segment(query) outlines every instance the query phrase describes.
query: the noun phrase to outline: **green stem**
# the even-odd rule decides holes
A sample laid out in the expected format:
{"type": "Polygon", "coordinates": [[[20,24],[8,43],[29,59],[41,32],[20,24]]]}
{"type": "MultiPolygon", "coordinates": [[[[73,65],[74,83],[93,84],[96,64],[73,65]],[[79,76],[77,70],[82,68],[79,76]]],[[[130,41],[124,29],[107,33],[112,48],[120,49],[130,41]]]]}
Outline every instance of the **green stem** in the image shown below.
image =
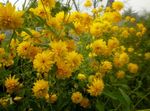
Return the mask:
{"type": "Polygon", "coordinates": [[[149,92],[139,100],[134,106],[135,109],[136,107],[143,99],[149,95],[150,95],[150,92],[149,92]]]}

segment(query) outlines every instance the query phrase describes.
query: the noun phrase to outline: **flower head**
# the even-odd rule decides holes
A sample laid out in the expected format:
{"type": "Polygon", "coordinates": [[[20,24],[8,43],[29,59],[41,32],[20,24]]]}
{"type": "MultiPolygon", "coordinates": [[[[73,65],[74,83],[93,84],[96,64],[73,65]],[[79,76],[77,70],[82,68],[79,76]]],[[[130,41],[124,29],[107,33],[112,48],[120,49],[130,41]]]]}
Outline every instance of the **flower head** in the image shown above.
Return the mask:
{"type": "Polygon", "coordinates": [[[74,92],[71,97],[72,102],[76,104],[80,103],[81,102],[83,98],[82,93],[78,92],[74,92]]]}
{"type": "Polygon", "coordinates": [[[48,92],[49,88],[48,81],[46,81],[42,79],[43,80],[38,80],[35,82],[33,87],[32,90],[34,94],[34,96],[38,97],[36,98],[41,98],[46,96],[48,92]]]}
{"type": "Polygon", "coordinates": [[[45,51],[41,53],[38,53],[35,57],[33,61],[33,67],[39,72],[43,72],[41,73],[48,72],[50,70],[54,62],[53,61],[53,53],[50,51],[45,51]]]}
{"type": "Polygon", "coordinates": [[[7,92],[11,94],[12,93],[16,91],[20,88],[21,85],[18,80],[20,79],[16,78],[15,80],[15,74],[12,78],[12,76],[9,76],[5,81],[5,86],[7,90],[7,92]]]}
{"type": "Polygon", "coordinates": [[[22,11],[16,11],[14,6],[10,5],[12,4],[8,2],[6,5],[0,5],[0,11],[1,9],[0,18],[0,29],[13,29],[20,28],[23,23],[23,17],[22,19],[23,13],[22,11]]]}
{"type": "Polygon", "coordinates": [[[130,73],[137,73],[138,69],[138,65],[133,63],[129,63],[128,65],[128,69],[130,73]]]}
{"type": "Polygon", "coordinates": [[[113,9],[120,11],[124,6],[123,3],[119,1],[115,1],[115,3],[114,1],[112,5],[113,9]]]}
{"type": "Polygon", "coordinates": [[[102,79],[95,79],[93,80],[91,85],[88,85],[88,90],[87,91],[89,92],[91,96],[97,96],[101,94],[104,88],[104,84],[102,79]]]}

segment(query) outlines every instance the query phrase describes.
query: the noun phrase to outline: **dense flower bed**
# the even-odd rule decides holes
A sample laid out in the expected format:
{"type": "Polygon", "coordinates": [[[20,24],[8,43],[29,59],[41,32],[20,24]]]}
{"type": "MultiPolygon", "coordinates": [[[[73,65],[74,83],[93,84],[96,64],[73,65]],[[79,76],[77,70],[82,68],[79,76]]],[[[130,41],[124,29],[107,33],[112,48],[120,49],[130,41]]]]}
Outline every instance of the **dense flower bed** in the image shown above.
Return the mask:
{"type": "MultiPolygon", "coordinates": [[[[128,16],[122,16],[120,12],[123,7],[123,3],[118,1],[113,3],[111,7],[103,8],[104,7],[90,8],[92,4],[91,0],[86,0],[84,7],[91,9],[91,13],[88,13],[76,11],[73,12],[68,10],[58,9],[58,5],[59,3],[54,0],[41,0],[32,3],[21,11],[16,10],[9,2],[6,5],[0,4],[0,29],[1,31],[0,38],[0,100],[1,110],[10,110],[15,109],[19,111],[29,110],[38,111],[45,111],[50,110],[55,111],[93,110],[97,110],[102,111],[112,109],[112,111],[130,111],[135,108],[129,95],[132,94],[130,87],[128,83],[135,80],[135,78],[141,75],[140,71],[143,64],[150,59],[150,53],[140,47],[144,35],[146,31],[145,27],[142,23],[138,23],[134,17],[128,16]],[[13,33],[8,35],[4,32],[9,31],[13,33]]],[[[136,90],[136,85],[134,90],[136,90]]]]}

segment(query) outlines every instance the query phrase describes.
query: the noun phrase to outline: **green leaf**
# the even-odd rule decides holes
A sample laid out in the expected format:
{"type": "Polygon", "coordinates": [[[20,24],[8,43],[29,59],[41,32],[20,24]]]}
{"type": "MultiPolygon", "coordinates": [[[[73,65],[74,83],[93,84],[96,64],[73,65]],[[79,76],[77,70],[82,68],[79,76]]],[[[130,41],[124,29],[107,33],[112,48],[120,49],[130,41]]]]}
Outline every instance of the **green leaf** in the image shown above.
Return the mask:
{"type": "Polygon", "coordinates": [[[144,109],[142,110],[135,110],[138,111],[150,111],[150,109],[144,109]]]}
{"type": "Polygon", "coordinates": [[[32,34],[28,29],[24,28],[22,28],[22,31],[24,31],[31,36],[32,36],[32,34]]]}
{"type": "Polygon", "coordinates": [[[120,88],[119,89],[119,90],[124,99],[129,106],[131,103],[131,101],[128,95],[120,88]]]}
{"type": "Polygon", "coordinates": [[[97,111],[104,111],[104,105],[101,101],[97,101],[95,106],[96,106],[97,111]]]}
{"type": "Polygon", "coordinates": [[[113,92],[107,91],[106,90],[102,93],[106,96],[109,97],[114,100],[117,100],[117,98],[115,97],[113,92]]]}

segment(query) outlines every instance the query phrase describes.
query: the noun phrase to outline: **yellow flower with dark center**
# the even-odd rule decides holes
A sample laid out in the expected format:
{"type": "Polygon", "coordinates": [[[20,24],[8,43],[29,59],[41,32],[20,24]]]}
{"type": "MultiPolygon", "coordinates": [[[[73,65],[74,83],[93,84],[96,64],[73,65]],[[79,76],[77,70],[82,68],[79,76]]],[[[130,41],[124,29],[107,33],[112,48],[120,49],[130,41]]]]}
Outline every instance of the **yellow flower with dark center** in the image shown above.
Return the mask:
{"type": "Polygon", "coordinates": [[[33,67],[39,72],[43,72],[41,73],[48,72],[50,70],[54,62],[53,61],[53,53],[50,51],[45,51],[41,53],[38,53],[35,57],[33,61],[33,67]]]}
{"type": "Polygon", "coordinates": [[[46,96],[48,92],[49,88],[48,81],[46,81],[42,79],[43,80],[37,80],[34,84],[34,85],[32,89],[33,92],[35,97],[40,98],[42,98],[46,96]]]}
{"type": "Polygon", "coordinates": [[[15,74],[13,77],[9,76],[5,81],[5,86],[7,90],[7,92],[11,94],[12,93],[18,90],[21,86],[21,85],[18,80],[20,79],[16,78],[15,80],[15,74]]]}
{"type": "Polygon", "coordinates": [[[91,85],[88,85],[88,91],[87,89],[88,93],[90,93],[91,96],[97,96],[101,94],[104,88],[104,84],[102,79],[95,79],[93,80],[91,85]]]}
{"type": "Polygon", "coordinates": [[[18,55],[24,58],[27,58],[28,56],[28,52],[31,46],[31,43],[29,42],[24,41],[18,45],[17,50],[18,55]]]}
{"type": "Polygon", "coordinates": [[[0,11],[1,9],[0,18],[0,29],[13,29],[20,28],[23,23],[23,17],[22,19],[23,13],[22,11],[16,11],[14,6],[10,5],[12,4],[8,2],[6,5],[0,5],[0,11]]]}
{"type": "Polygon", "coordinates": [[[78,92],[73,92],[75,93],[72,93],[71,99],[73,103],[77,104],[81,102],[83,98],[82,93],[78,92]]]}

